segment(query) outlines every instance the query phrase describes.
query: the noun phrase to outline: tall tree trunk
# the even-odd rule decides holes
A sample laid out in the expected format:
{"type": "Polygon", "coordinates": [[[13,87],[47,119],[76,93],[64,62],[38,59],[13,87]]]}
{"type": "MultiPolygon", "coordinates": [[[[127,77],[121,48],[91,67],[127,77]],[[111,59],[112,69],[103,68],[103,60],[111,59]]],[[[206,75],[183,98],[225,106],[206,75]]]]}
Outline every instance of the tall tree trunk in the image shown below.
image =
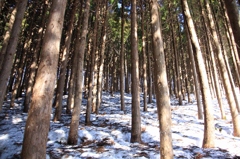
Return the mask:
{"type": "Polygon", "coordinates": [[[144,7],[144,2],[146,1],[141,0],[141,14],[142,22],[141,26],[142,32],[142,48],[143,64],[143,90],[144,94],[143,99],[144,99],[143,101],[144,103],[143,108],[144,106],[143,110],[146,111],[147,111],[147,90],[148,92],[147,87],[147,65],[146,48],[146,44],[145,25],[146,21],[144,15],[145,11],[143,7],[144,7]]]}
{"type": "Polygon", "coordinates": [[[164,50],[162,37],[161,32],[161,24],[159,16],[157,0],[151,0],[150,3],[151,13],[151,17],[152,23],[151,21],[152,28],[153,47],[154,65],[154,70],[155,74],[154,78],[157,103],[158,114],[160,130],[160,155],[162,159],[168,159],[173,158],[172,136],[171,129],[172,122],[171,119],[171,114],[170,101],[168,85],[167,78],[165,60],[164,50]]]}
{"type": "Polygon", "coordinates": [[[148,103],[152,103],[152,91],[153,93],[152,86],[153,88],[152,84],[153,86],[152,81],[152,63],[150,53],[150,44],[153,44],[149,42],[147,42],[148,54],[147,52],[148,67],[148,73],[147,71],[148,75],[148,93],[149,97],[148,99],[148,103]]]}
{"type": "Polygon", "coordinates": [[[192,43],[190,37],[191,39],[190,34],[188,29],[186,29],[188,42],[188,51],[192,65],[193,74],[194,78],[195,94],[196,99],[197,101],[198,115],[198,119],[203,119],[203,114],[201,102],[201,98],[200,96],[201,92],[199,84],[199,80],[197,79],[199,79],[196,68],[196,64],[193,52],[192,43]]]}
{"type": "Polygon", "coordinates": [[[101,53],[100,59],[100,63],[98,77],[98,85],[97,83],[98,88],[97,91],[98,89],[97,96],[97,101],[96,114],[100,113],[99,112],[99,108],[101,104],[102,100],[102,91],[103,75],[104,64],[105,54],[105,50],[107,35],[106,31],[107,29],[107,22],[106,24],[108,13],[108,7],[107,9],[108,2],[109,1],[105,0],[107,2],[105,2],[106,4],[104,8],[104,23],[102,29],[102,36],[101,43],[102,41],[101,48],[100,55],[101,53]]]}
{"type": "Polygon", "coordinates": [[[58,59],[60,47],[60,43],[62,32],[63,22],[64,16],[67,0],[53,0],[49,19],[47,25],[46,32],[44,37],[42,51],[41,56],[41,60],[36,79],[36,82],[33,89],[32,103],[31,106],[26,123],[21,157],[25,159],[37,158],[44,159],[46,156],[46,146],[48,134],[50,123],[51,112],[52,106],[52,101],[54,89],[54,85],[56,77],[57,67],[58,63],[58,59]]]}
{"type": "Polygon", "coordinates": [[[229,17],[228,17],[225,4],[221,1],[220,2],[222,7],[222,11],[224,15],[223,16],[225,21],[225,25],[224,25],[226,30],[227,30],[228,33],[227,33],[229,41],[230,45],[229,43],[231,51],[234,64],[236,75],[238,79],[239,85],[239,90],[240,88],[240,81],[239,77],[240,73],[240,62],[239,58],[238,53],[237,45],[235,41],[233,30],[230,23],[229,17]]]}
{"type": "MultiPolygon", "coordinates": [[[[82,24],[82,28],[80,34],[77,39],[79,39],[79,45],[74,45],[76,46],[75,50],[77,54],[76,56],[78,61],[77,64],[77,66],[74,66],[76,70],[76,76],[75,83],[76,81],[75,91],[74,106],[72,114],[72,118],[71,120],[69,133],[68,140],[68,144],[74,145],[77,144],[78,138],[78,134],[79,120],[81,108],[82,100],[82,95],[83,75],[83,68],[84,58],[86,43],[86,39],[88,31],[88,23],[90,7],[90,0],[87,0],[85,3],[85,7],[83,17],[83,23],[79,22],[79,27],[81,26],[80,24],[82,24]]],[[[80,31],[79,29],[78,32],[80,31]]]]}
{"type": "Polygon", "coordinates": [[[206,34],[206,39],[208,43],[209,52],[211,59],[211,60],[213,67],[213,78],[214,80],[216,93],[218,101],[222,119],[226,119],[225,111],[223,106],[222,97],[220,90],[219,80],[217,70],[217,64],[216,64],[214,52],[212,44],[210,39],[209,38],[210,33],[209,26],[207,24],[205,18],[206,20],[206,15],[204,11],[202,9],[203,21],[204,25],[206,34]]]}
{"type": "Polygon", "coordinates": [[[237,49],[238,47],[238,58],[240,58],[240,33],[239,16],[239,12],[238,7],[235,0],[224,0],[224,1],[227,11],[228,16],[230,21],[234,36],[235,41],[238,46],[237,49]]]}
{"type": "Polygon", "coordinates": [[[15,83],[14,88],[12,92],[12,94],[10,106],[11,107],[13,108],[15,106],[14,103],[15,105],[15,100],[17,97],[17,92],[19,87],[20,87],[23,75],[23,72],[26,61],[27,53],[27,49],[30,47],[31,39],[28,38],[30,37],[26,38],[29,39],[25,42],[24,47],[22,51],[23,52],[22,55],[20,62],[20,64],[17,70],[17,77],[15,83]]]}
{"type": "Polygon", "coordinates": [[[23,111],[25,112],[29,112],[28,111],[30,104],[32,93],[33,86],[35,82],[35,78],[38,66],[39,56],[41,46],[42,42],[42,40],[44,32],[47,15],[46,13],[48,9],[48,0],[45,0],[43,10],[41,10],[42,14],[42,18],[40,23],[40,27],[36,36],[36,42],[37,40],[36,46],[33,52],[33,55],[31,64],[30,68],[29,77],[26,88],[26,93],[24,101],[24,107],[23,111]]]}
{"type": "Polygon", "coordinates": [[[93,88],[95,83],[94,82],[94,74],[95,74],[94,70],[95,70],[96,58],[97,42],[97,31],[98,27],[99,9],[99,1],[95,1],[96,5],[96,9],[94,25],[93,36],[93,41],[91,53],[91,61],[90,74],[89,78],[88,93],[87,107],[86,111],[85,124],[87,125],[91,125],[90,116],[92,111],[92,107],[93,101],[92,103],[93,95],[93,88]]]}
{"type": "Polygon", "coordinates": [[[181,0],[184,14],[185,17],[187,22],[187,29],[189,29],[190,37],[191,35],[191,40],[195,49],[196,53],[195,55],[197,60],[197,64],[199,68],[200,82],[201,86],[202,96],[204,111],[204,132],[203,147],[206,148],[214,147],[215,145],[215,141],[214,143],[215,138],[213,112],[211,104],[211,97],[209,88],[207,75],[204,62],[203,57],[200,46],[195,28],[193,22],[188,5],[187,0],[181,0]]]}
{"type": "Polygon", "coordinates": [[[125,59],[124,56],[125,58],[125,53],[124,48],[125,50],[124,41],[124,26],[125,22],[124,13],[124,1],[122,1],[121,18],[121,45],[120,62],[121,63],[120,70],[120,84],[121,100],[121,110],[124,111],[125,109],[124,92],[125,92],[124,88],[125,90],[125,80],[124,82],[125,77],[124,64],[125,59]]]}
{"type": "Polygon", "coordinates": [[[6,51],[6,53],[3,64],[2,66],[3,66],[0,72],[0,111],[1,113],[4,98],[6,91],[7,87],[8,79],[10,75],[12,66],[13,65],[14,57],[16,50],[18,42],[19,36],[21,29],[21,27],[22,21],[24,17],[24,13],[26,9],[27,3],[29,1],[25,0],[19,0],[17,3],[17,11],[16,16],[12,29],[10,37],[6,51]]]}
{"type": "Polygon", "coordinates": [[[132,91],[132,123],[131,138],[131,142],[136,142],[140,143],[141,141],[141,124],[140,107],[139,82],[139,61],[138,52],[137,33],[137,11],[136,13],[137,1],[135,0],[131,0],[131,48],[132,74],[132,91]]]}
{"type": "Polygon", "coordinates": [[[72,8],[70,15],[71,16],[69,21],[68,22],[68,27],[66,32],[66,36],[63,48],[63,55],[60,68],[60,76],[57,84],[56,97],[55,115],[53,120],[55,121],[59,121],[61,119],[62,107],[62,100],[64,89],[65,80],[66,76],[65,77],[66,72],[69,54],[69,51],[72,38],[72,34],[74,26],[75,17],[76,9],[78,4],[77,0],[74,0],[73,4],[71,4],[72,8]]]}
{"type": "Polygon", "coordinates": [[[208,0],[205,0],[205,6],[207,10],[207,16],[209,20],[211,32],[213,37],[213,41],[216,47],[217,52],[217,56],[221,74],[223,79],[223,83],[226,94],[226,98],[227,97],[230,109],[233,123],[233,128],[234,130],[233,135],[237,137],[240,137],[240,120],[237,109],[236,101],[235,101],[233,92],[230,81],[226,65],[224,59],[220,41],[219,40],[217,33],[216,26],[215,28],[214,20],[212,14],[211,8],[210,8],[208,0]]]}
{"type": "Polygon", "coordinates": [[[0,54],[0,70],[2,70],[5,56],[8,45],[9,40],[11,35],[12,30],[15,20],[17,11],[17,7],[14,7],[11,13],[10,13],[11,15],[9,20],[7,29],[3,37],[3,44],[1,44],[2,46],[0,54]]]}

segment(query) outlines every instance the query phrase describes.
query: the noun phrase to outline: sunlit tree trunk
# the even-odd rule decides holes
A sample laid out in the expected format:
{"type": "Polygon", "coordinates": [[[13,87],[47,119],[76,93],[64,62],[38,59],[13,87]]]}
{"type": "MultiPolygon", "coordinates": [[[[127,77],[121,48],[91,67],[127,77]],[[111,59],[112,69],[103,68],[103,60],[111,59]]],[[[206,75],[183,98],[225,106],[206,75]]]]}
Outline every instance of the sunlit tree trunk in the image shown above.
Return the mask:
{"type": "Polygon", "coordinates": [[[83,75],[83,68],[84,58],[86,43],[86,39],[88,31],[88,23],[90,7],[90,0],[87,0],[85,3],[84,13],[83,15],[83,19],[82,23],[81,22],[79,18],[79,20],[78,26],[79,24],[78,30],[78,34],[80,35],[77,35],[78,43],[79,45],[76,44],[75,47],[77,62],[77,64],[78,65],[74,66],[76,70],[75,88],[74,109],[73,107],[72,117],[70,125],[70,127],[68,139],[68,144],[75,145],[77,144],[78,140],[78,134],[79,120],[81,108],[82,101],[82,97],[83,75]],[[80,32],[80,24],[83,24],[82,25],[82,28],[80,32]]]}
{"type": "Polygon", "coordinates": [[[139,86],[139,64],[137,36],[137,11],[136,13],[137,1],[135,0],[131,0],[131,54],[132,74],[132,85],[131,89],[132,93],[132,123],[131,138],[131,142],[136,142],[140,143],[141,141],[141,125],[140,106],[140,97],[139,93],[140,89],[139,86]]]}
{"type": "Polygon", "coordinates": [[[203,114],[201,102],[201,98],[200,96],[201,92],[199,84],[198,76],[196,68],[196,64],[193,53],[192,43],[190,38],[191,38],[189,34],[189,30],[187,29],[186,28],[188,43],[188,51],[189,55],[192,65],[193,76],[194,80],[195,92],[195,96],[197,101],[198,115],[198,119],[203,119],[203,114]]]}
{"type": "Polygon", "coordinates": [[[202,95],[203,104],[204,112],[204,132],[203,147],[206,148],[214,147],[215,145],[215,134],[214,123],[213,112],[211,102],[211,97],[209,88],[207,75],[204,62],[203,57],[200,46],[195,28],[193,22],[188,5],[187,0],[181,0],[184,14],[187,24],[187,29],[189,29],[189,31],[194,48],[195,48],[196,54],[195,54],[197,61],[196,61],[199,68],[199,72],[200,80],[202,95]]]}
{"type": "Polygon", "coordinates": [[[34,83],[38,65],[40,49],[41,48],[42,40],[44,32],[46,21],[47,16],[49,16],[46,13],[48,9],[48,0],[44,0],[46,1],[42,3],[45,5],[43,6],[42,13],[41,12],[42,18],[40,24],[40,28],[39,28],[37,36],[36,34],[36,39],[37,41],[36,46],[33,52],[33,55],[30,67],[29,78],[26,87],[26,93],[24,101],[24,112],[28,112],[28,111],[30,104],[32,93],[34,83]]]}
{"type": "Polygon", "coordinates": [[[205,6],[207,10],[207,16],[209,20],[211,32],[213,37],[213,41],[216,47],[217,52],[217,56],[221,74],[222,75],[224,88],[226,93],[226,97],[227,97],[230,109],[233,123],[233,128],[234,130],[233,135],[237,137],[240,137],[240,120],[237,109],[236,101],[235,101],[233,92],[229,78],[229,77],[226,65],[224,59],[220,41],[219,40],[217,33],[216,26],[215,28],[214,20],[212,14],[211,8],[210,8],[208,0],[205,0],[205,6]]]}
{"type": "Polygon", "coordinates": [[[46,31],[43,42],[41,54],[41,60],[37,74],[36,81],[33,90],[32,102],[31,105],[26,123],[21,157],[25,159],[30,159],[34,158],[45,159],[46,157],[46,147],[49,128],[50,124],[50,120],[52,107],[52,101],[56,76],[58,61],[59,52],[60,48],[60,43],[62,31],[64,16],[67,0],[53,0],[49,19],[47,25],[46,31]]]}
{"type": "Polygon", "coordinates": [[[68,22],[68,27],[66,32],[66,36],[63,48],[63,56],[61,60],[60,71],[60,76],[57,83],[56,98],[55,112],[54,121],[58,121],[61,119],[62,107],[62,100],[64,89],[65,80],[66,76],[65,77],[67,66],[68,60],[70,48],[70,46],[72,38],[72,34],[74,26],[75,17],[76,9],[78,4],[77,0],[74,0],[73,4],[71,4],[72,9],[70,13],[70,19],[68,22]]]}
{"type": "Polygon", "coordinates": [[[158,5],[157,0],[151,0],[150,2],[151,16],[151,22],[153,48],[154,64],[154,72],[155,74],[154,79],[155,85],[154,83],[155,88],[157,103],[158,114],[160,131],[160,155],[162,159],[169,159],[173,158],[172,136],[171,129],[172,122],[171,119],[171,114],[170,101],[168,85],[167,78],[165,60],[164,49],[162,37],[161,32],[161,27],[160,18],[158,10],[158,5]]]}
{"type": "Polygon", "coordinates": [[[238,58],[240,58],[240,33],[239,16],[239,12],[238,7],[235,0],[224,0],[224,1],[226,8],[228,16],[230,21],[234,36],[235,41],[238,46],[238,58]]]}

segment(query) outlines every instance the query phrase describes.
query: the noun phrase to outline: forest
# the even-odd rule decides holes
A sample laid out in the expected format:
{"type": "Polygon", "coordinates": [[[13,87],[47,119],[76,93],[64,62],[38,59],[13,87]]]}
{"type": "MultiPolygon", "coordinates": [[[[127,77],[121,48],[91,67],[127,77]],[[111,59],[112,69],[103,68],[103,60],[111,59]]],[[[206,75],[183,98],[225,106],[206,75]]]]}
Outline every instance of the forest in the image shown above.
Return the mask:
{"type": "Polygon", "coordinates": [[[240,28],[239,13],[240,1],[232,0],[172,0],[117,0],[43,0],[39,1],[25,0],[0,0],[0,133],[0,158],[21,158],[25,159],[64,158],[86,158],[202,158],[240,158],[240,151],[232,153],[233,148],[225,150],[224,143],[219,144],[223,139],[239,148],[240,134],[240,28]],[[184,138],[176,140],[176,135],[193,139],[201,143],[187,148],[177,144],[180,141],[190,142],[184,138]],[[197,132],[186,125],[200,124],[198,137],[192,136],[197,132]],[[18,146],[19,151],[10,156],[11,144],[18,146]],[[19,135],[21,139],[13,138],[20,141],[10,142],[10,135],[19,135]],[[126,152],[123,146],[116,147],[120,142],[120,138],[125,138],[121,143],[127,147],[126,152]],[[64,135],[60,137],[53,133],[64,131],[64,135]],[[93,150],[97,152],[84,156],[85,152],[93,150]],[[189,131],[188,135],[183,135],[180,130],[189,131]],[[220,151],[214,156],[210,155],[212,151],[220,151]],[[157,133],[157,141],[150,133],[157,133]],[[223,137],[219,134],[229,129],[223,137]],[[175,126],[183,125],[179,130],[175,126]],[[190,151],[190,157],[185,155],[190,151]],[[227,129],[223,124],[228,124],[227,129]],[[55,150],[55,155],[51,154],[55,150]],[[17,123],[18,127],[13,126],[17,123]]]}

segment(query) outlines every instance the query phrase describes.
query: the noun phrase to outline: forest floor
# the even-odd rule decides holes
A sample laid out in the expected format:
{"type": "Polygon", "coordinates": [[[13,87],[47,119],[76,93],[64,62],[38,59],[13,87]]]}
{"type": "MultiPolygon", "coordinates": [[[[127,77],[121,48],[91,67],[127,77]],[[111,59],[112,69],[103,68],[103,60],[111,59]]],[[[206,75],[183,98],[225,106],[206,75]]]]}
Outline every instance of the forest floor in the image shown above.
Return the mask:
{"type": "MultiPolygon", "coordinates": [[[[160,158],[159,150],[160,144],[156,103],[148,104],[148,111],[144,113],[141,101],[141,109],[142,139],[143,143],[130,143],[131,131],[131,95],[125,93],[126,112],[120,111],[120,94],[117,93],[112,96],[104,91],[102,104],[99,115],[91,114],[92,126],[84,126],[86,99],[84,99],[82,105],[82,111],[80,119],[80,124],[78,133],[79,137],[79,141],[78,145],[71,146],[66,144],[71,118],[71,116],[64,114],[65,110],[63,110],[62,119],[60,122],[50,122],[50,128],[47,145],[47,154],[46,158],[55,159],[76,159],[80,158],[97,159],[122,159],[120,158],[130,159],[134,158],[143,159],[147,158],[152,159],[156,159],[160,158]]],[[[206,149],[201,148],[203,137],[204,125],[203,120],[198,120],[197,115],[197,110],[196,101],[188,104],[186,100],[183,105],[179,107],[177,99],[171,99],[172,121],[172,130],[174,158],[178,158],[189,159],[193,158],[197,159],[204,158],[236,158],[240,158],[240,138],[237,138],[232,135],[233,129],[232,127],[231,116],[225,97],[223,100],[227,117],[226,121],[221,119],[220,113],[216,99],[212,101],[214,111],[215,125],[215,140],[216,148],[206,149]]],[[[15,108],[9,110],[10,100],[4,103],[2,112],[0,112],[0,159],[16,159],[20,157],[22,146],[25,124],[27,118],[27,114],[22,112],[23,98],[18,98],[15,103],[15,108]]],[[[64,100],[63,105],[66,105],[66,100],[67,96],[64,96],[64,100]]]]}

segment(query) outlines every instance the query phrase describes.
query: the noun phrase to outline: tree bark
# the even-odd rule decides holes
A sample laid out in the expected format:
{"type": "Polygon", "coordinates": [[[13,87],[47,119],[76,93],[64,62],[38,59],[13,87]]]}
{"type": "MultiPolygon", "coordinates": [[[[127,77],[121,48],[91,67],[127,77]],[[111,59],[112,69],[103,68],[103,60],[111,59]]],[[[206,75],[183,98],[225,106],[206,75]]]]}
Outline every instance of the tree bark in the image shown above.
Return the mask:
{"type": "Polygon", "coordinates": [[[100,63],[98,77],[98,82],[97,87],[98,85],[97,91],[98,89],[97,97],[97,101],[96,114],[100,113],[99,112],[99,110],[102,100],[102,91],[103,75],[104,64],[105,54],[106,43],[107,35],[107,31],[106,33],[107,28],[107,24],[106,21],[107,23],[108,11],[108,7],[107,9],[108,2],[109,1],[105,0],[107,2],[105,2],[106,4],[104,8],[104,23],[102,27],[102,37],[101,42],[102,40],[101,49],[100,54],[101,52],[100,63]]]}
{"type": "Polygon", "coordinates": [[[142,22],[141,26],[142,32],[142,48],[143,64],[143,94],[144,92],[143,100],[144,98],[143,103],[144,101],[143,110],[146,111],[147,111],[147,90],[148,92],[147,85],[147,64],[146,47],[146,40],[145,25],[146,21],[144,15],[145,12],[144,7],[144,2],[145,1],[141,0],[141,14],[142,22]]]}
{"type": "Polygon", "coordinates": [[[25,0],[19,0],[17,3],[17,11],[16,16],[12,29],[10,37],[6,51],[6,53],[3,64],[1,65],[3,66],[0,72],[0,111],[1,113],[4,98],[6,91],[7,87],[8,79],[10,75],[12,66],[13,65],[14,57],[16,50],[18,42],[19,36],[21,29],[22,21],[24,17],[24,13],[26,9],[27,3],[29,1],[25,0]]]}
{"type": "Polygon", "coordinates": [[[57,67],[58,63],[58,59],[60,47],[60,43],[62,32],[63,22],[64,16],[67,0],[53,0],[49,19],[47,25],[45,36],[43,41],[40,66],[37,73],[36,82],[33,89],[32,104],[27,118],[24,136],[22,152],[21,157],[25,159],[38,158],[42,159],[46,158],[46,146],[48,134],[50,123],[50,118],[52,105],[52,101],[54,89],[54,84],[56,77],[57,67]]]}
{"type": "Polygon", "coordinates": [[[35,48],[33,52],[33,55],[30,67],[29,78],[26,87],[26,95],[24,101],[24,107],[23,111],[25,112],[29,112],[28,111],[30,104],[32,93],[33,86],[35,82],[35,78],[37,71],[39,58],[41,45],[42,44],[42,40],[45,28],[47,15],[46,13],[48,9],[48,0],[45,0],[42,12],[42,18],[40,24],[40,28],[38,29],[38,33],[36,36],[36,44],[35,48]]]}
{"type": "Polygon", "coordinates": [[[235,0],[224,0],[224,1],[226,8],[228,16],[230,21],[234,36],[235,42],[236,43],[238,47],[237,46],[238,50],[238,58],[240,58],[240,33],[239,16],[239,12],[238,7],[235,0]]]}
{"type": "Polygon", "coordinates": [[[64,89],[65,80],[66,76],[65,77],[67,66],[68,60],[70,48],[70,46],[72,38],[72,34],[74,26],[75,17],[76,9],[78,4],[77,0],[74,0],[73,4],[72,5],[72,9],[70,15],[71,16],[69,21],[68,22],[68,27],[66,32],[66,36],[63,48],[63,55],[60,68],[60,76],[57,84],[56,97],[55,115],[53,120],[55,121],[59,121],[61,119],[62,107],[62,100],[64,89]]]}
{"type": "Polygon", "coordinates": [[[202,93],[202,97],[204,110],[204,132],[203,147],[206,148],[214,147],[215,145],[215,141],[214,143],[215,137],[215,132],[214,125],[213,112],[211,104],[211,97],[209,88],[207,75],[204,62],[203,57],[200,46],[195,28],[193,22],[188,5],[187,0],[181,0],[184,14],[185,17],[187,22],[187,28],[189,29],[190,37],[191,35],[191,40],[195,49],[196,53],[195,55],[197,59],[197,64],[199,68],[200,81],[202,93]]]}
{"type": "Polygon", "coordinates": [[[124,41],[124,26],[125,22],[124,13],[124,1],[122,1],[121,18],[121,45],[120,62],[121,66],[120,67],[120,84],[121,100],[121,110],[124,111],[125,109],[124,93],[125,91],[125,80],[124,82],[125,77],[124,64],[125,59],[125,55],[124,48],[125,50],[124,41]]]}
{"type": "Polygon", "coordinates": [[[77,54],[77,58],[78,62],[77,61],[77,66],[75,66],[76,72],[76,76],[75,83],[76,81],[75,91],[74,106],[72,114],[72,117],[70,125],[70,129],[68,139],[68,144],[75,145],[77,144],[78,140],[78,134],[79,120],[81,108],[82,100],[82,95],[83,75],[83,68],[84,58],[86,43],[86,39],[88,31],[88,24],[90,5],[90,0],[88,0],[85,2],[85,6],[83,18],[83,22],[78,22],[79,26],[82,26],[79,24],[83,24],[82,27],[82,29],[80,33],[80,38],[76,38],[80,40],[79,45],[75,45],[75,50],[77,54]]]}
{"type": "Polygon", "coordinates": [[[0,54],[0,70],[2,70],[3,66],[3,64],[5,57],[8,44],[11,34],[12,30],[15,20],[17,11],[17,7],[13,8],[13,9],[11,13],[10,19],[9,19],[7,31],[5,33],[3,37],[3,42],[0,54]]]}
{"type": "Polygon", "coordinates": [[[151,0],[150,2],[151,14],[151,23],[153,48],[154,64],[154,69],[155,77],[154,75],[156,97],[157,101],[157,105],[160,130],[160,155],[162,159],[168,159],[173,158],[172,136],[171,129],[172,122],[171,119],[171,114],[170,101],[168,85],[167,79],[166,68],[164,50],[162,37],[161,32],[161,25],[160,18],[158,10],[158,5],[157,0],[151,0]]]}
{"type": "Polygon", "coordinates": [[[131,0],[131,48],[132,74],[131,73],[132,77],[131,79],[132,81],[132,122],[131,139],[131,143],[136,142],[140,143],[141,141],[141,125],[140,106],[140,100],[139,89],[140,91],[139,84],[139,61],[138,52],[137,33],[137,11],[136,13],[137,1],[135,0],[131,0]]]}
{"type": "Polygon", "coordinates": [[[91,59],[90,74],[89,78],[88,93],[87,107],[86,111],[85,124],[87,125],[91,125],[90,116],[92,111],[92,107],[93,101],[92,103],[93,97],[93,88],[96,83],[94,83],[94,77],[95,71],[94,73],[95,67],[96,63],[97,64],[96,60],[97,46],[97,31],[98,27],[99,9],[99,1],[95,1],[96,3],[96,12],[94,24],[93,37],[93,41],[91,53],[91,59]]]}
{"type": "Polygon", "coordinates": [[[205,6],[207,10],[207,16],[209,20],[211,32],[212,33],[213,41],[215,45],[217,52],[217,56],[221,74],[223,79],[223,83],[226,94],[226,98],[227,97],[230,109],[233,123],[233,128],[234,130],[233,135],[237,137],[240,137],[240,120],[237,109],[236,101],[235,101],[233,92],[230,81],[226,65],[224,60],[223,53],[221,46],[221,44],[217,35],[217,31],[215,26],[214,21],[212,14],[211,8],[210,8],[208,0],[205,0],[205,6]]]}

